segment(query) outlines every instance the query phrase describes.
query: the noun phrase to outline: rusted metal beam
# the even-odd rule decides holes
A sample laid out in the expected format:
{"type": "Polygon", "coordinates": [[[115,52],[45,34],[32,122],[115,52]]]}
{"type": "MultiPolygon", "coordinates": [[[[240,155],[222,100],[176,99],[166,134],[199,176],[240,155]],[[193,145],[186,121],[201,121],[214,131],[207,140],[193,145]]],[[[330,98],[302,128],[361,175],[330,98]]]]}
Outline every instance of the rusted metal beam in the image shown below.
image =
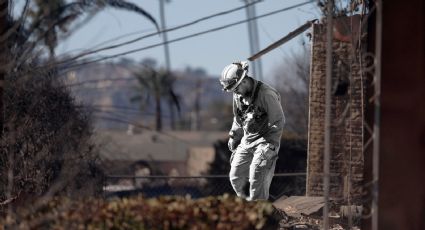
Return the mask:
{"type": "Polygon", "coordinates": [[[247,59],[250,61],[253,61],[257,59],[263,55],[274,49],[290,40],[306,30],[311,27],[311,25],[318,19],[314,19],[314,20],[309,21],[295,30],[289,33],[289,34],[277,41],[247,59]]]}

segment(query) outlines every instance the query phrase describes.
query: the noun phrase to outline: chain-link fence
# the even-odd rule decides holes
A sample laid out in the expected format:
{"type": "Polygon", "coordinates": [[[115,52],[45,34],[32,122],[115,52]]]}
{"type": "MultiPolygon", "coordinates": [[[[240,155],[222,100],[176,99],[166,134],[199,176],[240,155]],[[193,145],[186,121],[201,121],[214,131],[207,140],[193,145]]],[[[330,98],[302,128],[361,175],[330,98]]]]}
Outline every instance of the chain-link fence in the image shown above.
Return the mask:
{"type": "MultiPolygon", "coordinates": [[[[115,175],[107,177],[104,192],[105,197],[111,197],[115,196],[122,197],[136,195],[142,195],[146,197],[155,197],[165,195],[189,196],[193,198],[198,198],[208,196],[214,196],[221,195],[225,193],[233,194],[234,193],[227,175],[215,175],[193,176],[130,176],[115,175]]],[[[270,199],[275,200],[281,196],[300,195],[305,195],[306,173],[279,173],[274,176],[270,189],[270,199]]]]}

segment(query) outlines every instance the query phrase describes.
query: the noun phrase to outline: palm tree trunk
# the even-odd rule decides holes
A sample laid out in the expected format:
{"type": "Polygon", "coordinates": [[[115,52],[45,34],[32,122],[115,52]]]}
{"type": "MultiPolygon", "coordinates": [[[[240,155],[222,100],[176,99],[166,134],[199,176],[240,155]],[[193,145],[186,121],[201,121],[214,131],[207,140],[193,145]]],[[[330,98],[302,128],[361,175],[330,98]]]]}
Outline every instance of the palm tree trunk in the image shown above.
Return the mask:
{"type": "Polygon", "coordinates": [[[171,130],[175,130],[176,126],[175,128],[175,116],[174,105],[172,101],[173,100],[169,100],[169,104],[170,116],[170,124],[171,130]]]}
{"type": "Polygon", "coordinates": [[[194,105],[195,111],[195,130],[199,131],[201,127],[200,111],[201,107],[200,103],[201,91],[201,80],[198,79],[196,83],[196,92],[195,107],[194,105]]]}
{"type": "Polygon", "coordinates": [[[155,92],[155,96],[156,114],[156,129],[157,131],[161,131],[162,129],[162,120],[161,103],[161,97],[159,93],[160,92],[155,92]]]}

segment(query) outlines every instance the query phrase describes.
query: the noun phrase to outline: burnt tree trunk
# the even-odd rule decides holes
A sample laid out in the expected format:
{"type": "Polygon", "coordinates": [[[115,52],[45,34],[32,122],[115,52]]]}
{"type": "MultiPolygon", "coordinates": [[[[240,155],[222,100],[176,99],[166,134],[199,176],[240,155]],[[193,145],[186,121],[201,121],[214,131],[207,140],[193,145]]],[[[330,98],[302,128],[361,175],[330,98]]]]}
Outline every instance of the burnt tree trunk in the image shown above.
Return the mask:
{"type": "Polygon", "coordinates": [[[9,5],[8,0],[0,0],[0,35],[4,41],[0,42],[0,138],[1,138],[3,134],[4,120],[4,104],[3,95],[5,82],[5,78],[7,66],[7,58],[8,54],[7,49],[7,37],[5,40],[3,37],[7,31],[8,27],[8,9],[9,5]]]}

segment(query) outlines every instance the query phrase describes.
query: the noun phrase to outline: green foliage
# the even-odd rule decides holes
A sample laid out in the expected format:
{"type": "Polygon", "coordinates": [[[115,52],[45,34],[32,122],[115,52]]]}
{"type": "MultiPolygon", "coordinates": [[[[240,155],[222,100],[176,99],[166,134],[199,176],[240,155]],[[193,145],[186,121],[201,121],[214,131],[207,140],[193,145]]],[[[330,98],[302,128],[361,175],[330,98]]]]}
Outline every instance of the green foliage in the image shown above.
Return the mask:
{"type": "Polygon", "coordinates": [[[136,197],[108,200],[91,199],[79,201],[74,201],[64,198],[56,198],[35,210],[24,209],[18,211],[17,215],[3,217],[0,221],[6,228],[14,229],[18,227],[22,229],[114,229],[118,230],[133,229],[218,229],[267,229],[271,227],[275,227],[276,221],[271,218],[274,209],[269,202],[247,202],[235,197],[224,194],[223,196],[192,199],[186,197],[168,196],[147,199],[140,196],[136,197]]]}

